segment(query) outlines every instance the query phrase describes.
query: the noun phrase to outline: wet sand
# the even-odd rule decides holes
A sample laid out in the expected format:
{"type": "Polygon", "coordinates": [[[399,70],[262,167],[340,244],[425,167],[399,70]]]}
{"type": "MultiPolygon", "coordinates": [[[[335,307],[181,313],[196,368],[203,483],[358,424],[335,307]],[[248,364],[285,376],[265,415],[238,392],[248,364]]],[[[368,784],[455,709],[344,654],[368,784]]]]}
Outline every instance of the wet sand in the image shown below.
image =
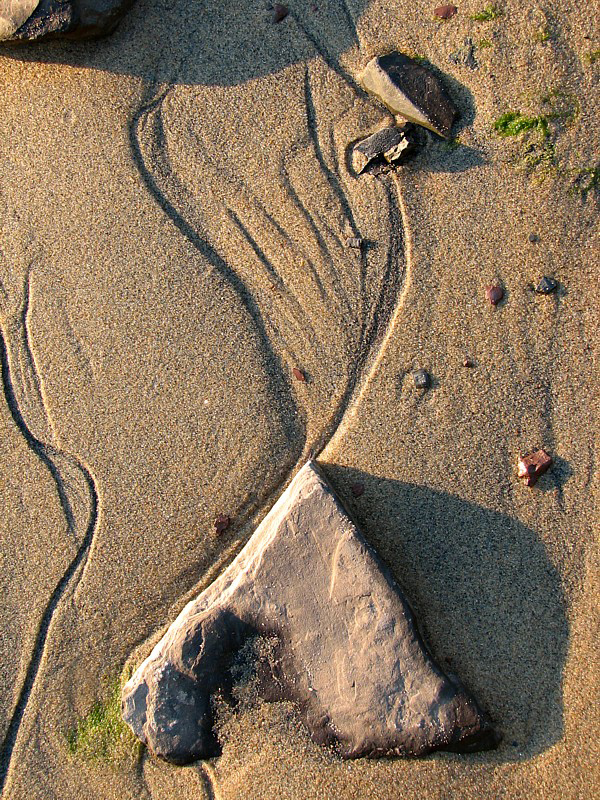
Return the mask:
{"type": "Polygon", "coordinates": [[[10,763],[3,798],[26,798],[235,798],[592,797],[597,780],[596,650],[598,381],[594,366],[598,336],[598,199],[568,193],[577,169],[598,163],[598,63],[585,58],[599,48],[590,13],[571,2],[556,3],[550,16],[535,5],[507,4],[494,22],[471,21],[480,6],[470,2],[445,24],[432,19],[433,4],[366,2],[290,2],[290,17],[275,26],[265,5],[247,1],[212,8],[183,1],[166,8],[139,2],[110,39],[83,45],[46,44],[22,55],[0,52],[0,280],[4,401],[1,405],[3,613],[0,617],[0,728],[10,763]],[[404,586],[435,657],[458,675],[492,716],[504,738],[496,752],[464,756],[442,754],[418,761],[341,761],[311,742],[291,708],[246,698],[236,712],[223,704],[217,717],[224,754],[210,764],[177,769],[144,756],[138,765],[90,763],[69,755],[65,736],[106,692],[106,683],[132,656],[141,657],[190,596],[209,583],[239,550],[311,449],[375,547],[404,586]],[[414,161],[380,180],[349,173],[346,147],[391,119],[354,84],[369,58],[391,48],[425,57],[441,72],[460,111],[457,148],[430,137],[414,161]],[[518,167],[519,143],[494,135],[492,122],[507,110],[543,114],[542,98],[556,89],[578,109],[571,123],[552,126],[558,168],[527,174],[518,167]],[[556,463],[532,490],[515,479],[518,454],[543,445],[556,463]],[[476,44],[477,70],[447,60],[469,35],[476,44]],[[543,297],[530,289],[546,273],[560,282],[557,294],[543,297]],[[415,391],[411,372],[424,366],[433,378],[428,392],[415,391]],[[484,289],[496,280],[505,287],[505,301],[493,309],[484,289]],[[353,234],[368,242],[362,258],[344,245],[353,234]],[[218,537],[212,523],[223,512],[233,525],[218,537]],[[357,480],[366,486],[359,499],[349,489],[357,480]],[[306,384],[293,379],[294,366],[309,376],[306,384]]]}

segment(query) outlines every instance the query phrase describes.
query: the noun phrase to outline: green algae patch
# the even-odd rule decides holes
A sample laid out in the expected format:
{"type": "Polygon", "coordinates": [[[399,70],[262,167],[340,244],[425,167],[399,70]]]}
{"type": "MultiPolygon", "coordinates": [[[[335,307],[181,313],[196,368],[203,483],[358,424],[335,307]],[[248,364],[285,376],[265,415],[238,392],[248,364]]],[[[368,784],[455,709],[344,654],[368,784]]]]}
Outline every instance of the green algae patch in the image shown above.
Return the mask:
{"type": "Polygon", "coordinates": [[[483,9],[479,12],[471,16],[470,19],[474,21],[492,21],[501,17],[505,14],[502,9],[495,5],[488,5],[483,9]]]}
{"type": "Polygon", "coordinates": [[[570,196],[580,196],[585,202],[589,193],[591,193],[597,196],[600,191],[600,162],[592,167],[586,167],[579,169],[576,173],[569,191],[570,196]]]}
{"type": "Polygon", "coordinates": [[[536,131],[540,133],[545,137],[549,135],[548,122],[547,117],[544,115],[529,117],[520,112],[510,111],[500,116],[494,123],[493,127],[497,134],[504,137],[517,136],[527,132],[536,131]]]}
{"type": "Polygon", "coordinates": [[[107,694],[103,700],[96,701],[89,711],[66,736],[68,750],[71,756],[89,762],[115,764],[134,763],[140,758],[142,746],[121,717],[121,690],[124,679],[120,677],[110,683],[107,694]]]}

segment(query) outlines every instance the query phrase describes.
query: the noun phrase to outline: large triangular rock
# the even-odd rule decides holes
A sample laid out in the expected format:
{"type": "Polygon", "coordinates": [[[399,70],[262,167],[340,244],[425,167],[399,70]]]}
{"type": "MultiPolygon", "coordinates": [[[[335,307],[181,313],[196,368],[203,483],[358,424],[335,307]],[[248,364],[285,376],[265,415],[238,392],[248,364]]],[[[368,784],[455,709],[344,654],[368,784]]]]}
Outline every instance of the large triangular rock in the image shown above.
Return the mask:
{"type": "Polygon", "coordinates": [[[413,59],[397,51],[386,55],[373,58],[367,65],[360,78],[360,82],[367,91],[377,97],[392,113],[425,127],[444,137],[448,137],[457,112],[455,107],[437,76],[413,59]]]}
{"type": "Polygon", "coordinates": [[[231,688],[231,659],[250,636],[262,635],[277,639],[276,657],[259,669],[264,695],[269,699],[287,698],[295,701],[314,740],[334,744],[343,757],[390,755],[421,755],[435,749],[472,750],[491,746],[496,742],[488,720],[456,678],[445,675],[434,662],[419,635],[409,606],[392,576],[366,542],[313,462],[302,468],[235,560],[212,585],[187,605],[123,689],[123,718],[156,755],[180,764],[220,752],[212,730],[210,694],[231,688]]]}

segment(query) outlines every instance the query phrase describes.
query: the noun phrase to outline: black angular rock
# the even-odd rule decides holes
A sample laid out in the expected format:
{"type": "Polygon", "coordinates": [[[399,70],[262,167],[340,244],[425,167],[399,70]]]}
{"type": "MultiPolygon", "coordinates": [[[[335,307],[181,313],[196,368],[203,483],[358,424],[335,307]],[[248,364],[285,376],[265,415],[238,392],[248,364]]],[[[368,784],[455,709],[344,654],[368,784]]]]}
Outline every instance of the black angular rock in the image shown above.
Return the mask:
{"type": "Polygon", "coordinates": [[[428,128],[443,137],[448,138],[457,110],[448,96],[442,83],[436,75],[413,59],[401,53],[394,52],[372,59],[367,65],[360,79],[363,86],[368,92],[378,97],[392,113],[402,116],[410,121],[428,128]]]}
{"type": "Polygon", "coordinates": [[[109,34],[113,31],[123,16],[136,0],[40,0],[39,4],[27,19],[15,30],[11,31],[8,27],[0,28],[0,40],[9,44],[21,44],[58,38],[75,39],[95,38],[109,34]]]}
{"type": "Polygon", "coordinates": [[[555,292],[558,286],[558,282],[554,279],[548,276],[543,276],[538,284],[535,289],[535,293],[547,295],[555,292]]]}
{"type": "Polygon", "coordinates": [[[425,389],[429,388],[430,384],[430,377],[428,373],[425,369],[419,369],[413,373],[413,377],[414,383],[416,388],[421,389],[425,389]]]}
{"type": "Polygon", "coordinates": [[[436,665],[420,637],[410,607],[391,574],[365,540],[314,463],[309,461],[299,472],[237,557],[216,581],[188,604],[125,686],[122,695],[123,717],[134,732],[156,755],[178,764],[215,755],[220,747],[212,730],[211,695],[218,692],[227,695],[234,684],[237,654],[254,640],[252,659],[262,695],[268,701],[288,699],[295,703],[314,741],[333,745],[343,758],[366,756],[418,756],[437,749],[469,751],[491,747],[498,742],[487,718],[455,676],[447,675],[436,665]]]}
{"type": "Polygon", "coordinates": [[[369,136],[354,146],[352,157],[352,167],[357,174],[382,168],[390,168],[402,162],[414,152],[416,143],[414,127],[410,122],[405,125],[385,128],[369,136]]]}

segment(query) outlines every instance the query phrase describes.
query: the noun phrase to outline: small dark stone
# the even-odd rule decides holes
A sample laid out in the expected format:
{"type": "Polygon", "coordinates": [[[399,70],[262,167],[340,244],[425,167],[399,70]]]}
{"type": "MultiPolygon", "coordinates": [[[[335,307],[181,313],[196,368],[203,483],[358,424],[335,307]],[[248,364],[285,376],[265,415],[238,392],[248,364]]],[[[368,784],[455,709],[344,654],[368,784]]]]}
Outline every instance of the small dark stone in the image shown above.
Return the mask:
{"type": "Polygon", "coordinates": [[[417,389],[425,389],[429,388],[430,384],[430,377],[427,371],[423,368],[418,370],[413,373],[414,384],[417,389]]]}
{"type": "Polygon", "coordinates": [[[363,240],[359,237],[349,237],[346,241],[347,246],[352,249],[356,249],[360,250],[363,244],[363,240]]]}
{"type": "Polygon", "coordinates": [[[458,9],[455,5],[449,4],[437,7],[434,11],[434,16],[440,19],[446,20],[451,18],[456,14],[458,9]]]}
{"type": "Polygon", "coordinates": [[[289,9],[285,5],[281,4],[275,4],[273,10],[273,22],[278,23],[285,19],[289,13],[289,9]]]}
{"type": "Polygon", "coordinates": [[[400,126],[388,127],[376,132],[355,145],[352,156],[352,164],[354,171],[358,174],[365,172],[381,171],[381,166],[390,168],[406,160],[414,151],[416,145],[415,128],[410,122],[400,126]]]}
{"type": "Polygon", "coordinates": [[[475,365],[472,359],[468,358],[465,358],[463,362],[463,366],[466,368],[473,368],[475,365]]]}
{"type": "Polygon", "coordinates": [[[231,520],[229,516],[223,515],[219,515],[215,521],[215,529],[218,534],[222,533],[229,528],[231,520]]]}
{"type": "Polygon", "coordinates": [[[365,487],[363,483],[359,482],[352,484],[351,491],[354,497],[359,497],[363,495],[365,487]]]}
{"type": "Polygon", "coordinates": [[[486,287],[486,296],[490,303],[495,306],[502,300],[504,296],[504,292],[503,288],[499,285],[496,284],[486,287]]]}
{"type": "Polygon", "coordinates": [[[540,241],[540,239],[539,235],[535,233],[531,233],[528,238],[530,243],[536,243],[540,241]]]}
{"type": "Polygon", "coordinates": [[[535,289],[535,293],[547,295],[555,292],[558,286],[558,282],[554,279],[548,276],[543,276],[538,284],[535,289]]]}

